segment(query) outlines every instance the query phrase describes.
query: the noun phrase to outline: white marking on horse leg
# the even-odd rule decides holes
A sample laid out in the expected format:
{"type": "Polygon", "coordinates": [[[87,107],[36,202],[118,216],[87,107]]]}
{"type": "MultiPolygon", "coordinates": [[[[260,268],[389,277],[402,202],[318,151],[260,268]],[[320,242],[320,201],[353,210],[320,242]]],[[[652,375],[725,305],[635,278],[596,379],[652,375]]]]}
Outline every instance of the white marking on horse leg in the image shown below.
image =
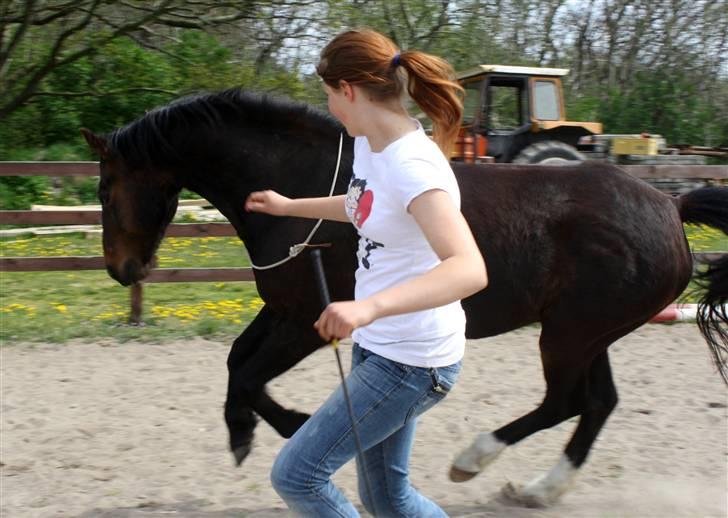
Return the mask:
{"type": "Polygon", "coordinates": [[[480,433],[469,447],[463,451],[458,455],[453,463],[453,468],[470,473],[478,473],[498,457],[498,456],[507,446],[507,444],[499,440],[491,433],[480,433]]]}
{"type": "Polygon", "coordinates": [[[524,486],[519,487],[509,483],[503,488],[503,494],[512,500],[529,507],[545,507],[554,504],[559,498],[571,485],[578,471],[573,465],[566,455],[562,455],[558,463],[546,474],[538,477],[524,486]]]}

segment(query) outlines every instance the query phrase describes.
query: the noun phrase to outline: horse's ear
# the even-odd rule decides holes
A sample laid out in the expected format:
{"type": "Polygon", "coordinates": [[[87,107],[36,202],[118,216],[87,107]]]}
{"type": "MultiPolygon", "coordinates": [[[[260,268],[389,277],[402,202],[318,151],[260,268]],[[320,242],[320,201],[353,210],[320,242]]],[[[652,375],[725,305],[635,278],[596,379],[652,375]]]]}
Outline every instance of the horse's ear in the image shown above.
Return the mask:
{"type": "Polygon", "coordinates": [[[80,131],[90,148],[102,159],[106,159],[108,156],[108,145],[106,139],[93,133],[93,132],[85,128],[81,128],[80,131]]]}

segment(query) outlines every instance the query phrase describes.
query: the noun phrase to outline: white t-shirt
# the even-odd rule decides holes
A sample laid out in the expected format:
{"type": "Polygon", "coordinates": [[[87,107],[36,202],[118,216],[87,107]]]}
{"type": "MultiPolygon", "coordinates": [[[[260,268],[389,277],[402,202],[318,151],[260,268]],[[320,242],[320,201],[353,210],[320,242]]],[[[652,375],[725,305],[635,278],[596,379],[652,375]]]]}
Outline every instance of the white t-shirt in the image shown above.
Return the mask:
{"type": "MultiPolygon", "coordinates": [[[[441,262],[431,247],[414,218],[407,210],[411,201],[420,194],[433,189],[440,189],[450,194],[456,206],[460,208],[460,192],[450,165],[438,147],[425,133],[418,122],[418,129],[403,136],[378,153],[372,152],[366,137],[355,138],[353,173],[347,193],[345,205],[347,214],[359,232],[358,265],[356,276],[355,299],[360,300],[389,287],[401,284],[431,270],[441,262]]],[[[427,310],[381,318],[366,326],[355,330],[352,337],[360,346],[384,357],[404,364],[421,367],[441,367],[453,364],[463,358],[465,339],[465,316],[459,300],[447,305],[427,310]]]]}

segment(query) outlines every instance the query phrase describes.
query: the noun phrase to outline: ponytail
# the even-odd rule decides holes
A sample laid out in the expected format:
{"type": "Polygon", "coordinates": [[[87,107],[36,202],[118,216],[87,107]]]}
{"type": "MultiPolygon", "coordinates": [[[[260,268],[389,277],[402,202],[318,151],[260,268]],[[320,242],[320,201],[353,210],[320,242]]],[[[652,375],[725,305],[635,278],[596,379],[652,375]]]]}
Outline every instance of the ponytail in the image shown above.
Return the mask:
{"type": "Polygon", "coordinates": [[[452,150],[461,125],[463,110],[462,96],[465,90],[454,79],[454,72],[451,66],[444,60],[432,55],[417,51],[407,51],[399,54],[398,62],[407,72],[407,92],[417,105],[433,121],[433,138],[448,159],[452,150]]]}
{"type": "Polygon", "coordinates": [[[401,96],[405,81],[408,94],[417,105],[433,122],[433,138],[448,160],[460,128],[463,111],[462,98],[464,90],[454,79],[453,69],[444,59],[418,51],[408,51],[400,52],[389,38],[373,30],[364,29],[344,32],[335,37],[321,52],[321,58],[316,68],[318,74],[330,88],[338,89],[342,80],[358,85],[371,93],[373,97],[383,100],[401,96]],[[398,72],[400,68],[406,71],[406,82],[398,72]]]}

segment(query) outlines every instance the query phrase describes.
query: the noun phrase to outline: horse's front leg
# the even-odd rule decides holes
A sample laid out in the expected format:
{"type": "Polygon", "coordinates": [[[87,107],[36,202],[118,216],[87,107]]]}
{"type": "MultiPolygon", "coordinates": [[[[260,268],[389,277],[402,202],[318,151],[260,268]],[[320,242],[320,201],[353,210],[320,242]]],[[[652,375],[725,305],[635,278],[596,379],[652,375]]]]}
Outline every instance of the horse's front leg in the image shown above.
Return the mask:
{"type": "MultiPolygon", "coordinates": [[[[256,344],[251,354],[245,356],[242,362],[229,363],[228,405],[226,405],[226,419],[228,415],[228,408],[238,410],[235,416],[240,417],[239,409],[252,410],[272,426],[282,437],[289,438],[308,419],[309,415],[282,407],[265,392],[266,383],[289,369],[325,343],[312,329],[302,329],[300,325],[287,319],[271,317],[264,335],[256,335],[256,344]],[[230,406],[230,402],[238,403],[230,406]]],[[[249,435],[234,434],[231,426],[231,448],[239,465],[249,453],[252,440],[252,427],[249,427],[249,435]]]]}
{"type": "Polygon", "coordinates": [[[227,364],[229,373],[227,395],[224,414],[229,433],[231,450],[235,457],[237,465],[241,464],[250,451],[257,421],[249,401],[233,390],[235,378],[234,374],[257,350],[273,326],[273,314],[268,307],[264,306],[255,318],[233,343],[228,357],[227,364]]]}

